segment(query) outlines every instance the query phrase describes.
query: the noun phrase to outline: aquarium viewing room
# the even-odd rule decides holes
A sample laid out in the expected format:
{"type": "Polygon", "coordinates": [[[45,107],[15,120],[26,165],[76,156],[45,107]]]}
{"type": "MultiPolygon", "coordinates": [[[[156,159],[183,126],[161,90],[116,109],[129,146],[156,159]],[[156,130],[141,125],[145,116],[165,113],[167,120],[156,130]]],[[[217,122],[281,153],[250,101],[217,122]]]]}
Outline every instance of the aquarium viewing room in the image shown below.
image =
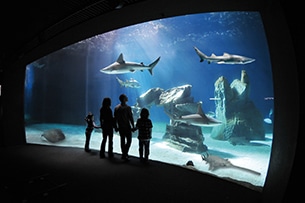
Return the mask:
{"type": "MultiPolygon", "coordinates": [[[[31,2],[8,23],[4,32],[1,50],[0,85],[1,123],[0,138],[2,167],[1,192],[3,199],[8,202],[59,202],[63,201],[80,202],[154,202],[158,201],[179,202],[289,202],[302,198],[296,186],[302,183],[300,172],[302,140],[301,104],[300,65],[300,33],[299,22],[292,3],[287,1],[250,1],[148,0],[66,0],[58,2],[48,1],[44,3],[31,2]]],[[[16,5],[7,4],[7,10],[13,10],[16,5]]],[[[7,18],[2,15],[2,21],[7,18]]]]}

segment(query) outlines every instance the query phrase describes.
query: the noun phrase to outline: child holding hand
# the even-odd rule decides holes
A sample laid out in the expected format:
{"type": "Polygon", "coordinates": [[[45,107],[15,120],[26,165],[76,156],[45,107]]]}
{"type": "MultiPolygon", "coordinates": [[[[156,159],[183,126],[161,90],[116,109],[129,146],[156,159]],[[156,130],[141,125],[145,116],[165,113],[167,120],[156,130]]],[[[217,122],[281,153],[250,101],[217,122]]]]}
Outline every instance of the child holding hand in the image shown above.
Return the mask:
{"type": "Polygon", "coordinates": [[[152,122],[149,118],[149,110],[143,107],[140,113],[140,118],[137,119],[136,126],[137,131],[138,130],[139,150],[140,161],[143,162],[147,162],[149,157],[150,151],[150,141],[152,137],[152,129],[153,127],[152,122]]]}

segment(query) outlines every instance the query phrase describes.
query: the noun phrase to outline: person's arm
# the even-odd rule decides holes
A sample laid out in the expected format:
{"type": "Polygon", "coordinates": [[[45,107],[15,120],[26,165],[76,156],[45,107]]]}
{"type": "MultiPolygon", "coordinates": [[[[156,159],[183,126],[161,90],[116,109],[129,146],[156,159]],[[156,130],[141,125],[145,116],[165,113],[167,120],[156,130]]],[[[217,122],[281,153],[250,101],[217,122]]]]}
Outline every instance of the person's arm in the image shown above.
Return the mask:
{"type": "Polygon", "coordinates": [[[134,130],[135,131],[139,129],[139,125],[140,121],[141,120],[137,119],[136,124],[134,130]]]}
{"type": "Polygon", "coordinates": [[[131,107],[129,107],[129,120],[132,126],[132,128],[135,128],[134,121],[134,120],[131,107]]]}
{"type": "Polygon", "coordinates": [[[117,108],[115,108],[114,111],[113,124],[115,131],[118,132],[117,118],[117,108]]]}
{"type": "Polygon", "coordinates": [[[153,128],[153,125],[151,120],[149,118],[150,128],[153,128]]]}
{"type": "Polygon", "coordinates": [[[152,137],[152,129],[153,127],[152,122],[149,118],[149,123],[150,125],[149,128],[150,126],[149,131],[149,136],[151,140],[152,137]]]}
{"type": "Polygon", "coordinates": [[[96,128],[101,128],[101,127],[96,125],[94,121],[92,121],[93,127],[96,128]]]}
{"type": "Polygon", "coordinates": [[[103,112],[101,107],[100,109],[100,113],[99,118],[100,124],[100,128],[103,128],[103,112]]]}
{"type": "Polygon", "coordinates": [[[134,133],[137,129],[136,130],[134,120],[131,107],[129,107],[129,119],[132,126],[132,130],[134,133]]]}

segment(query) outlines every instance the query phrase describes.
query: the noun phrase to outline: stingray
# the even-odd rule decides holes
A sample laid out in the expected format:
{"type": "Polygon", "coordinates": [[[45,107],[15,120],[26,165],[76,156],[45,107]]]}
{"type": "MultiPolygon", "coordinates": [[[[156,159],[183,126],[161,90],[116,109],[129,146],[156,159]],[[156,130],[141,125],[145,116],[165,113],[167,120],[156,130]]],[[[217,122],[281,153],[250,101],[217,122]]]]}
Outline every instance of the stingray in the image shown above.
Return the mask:
{"type": "Polygon", "coordinates": [[[61,129],[50,129],[45,131],[44,131],[42,135],[41,134],[41,138],[52,143],[55,143],[61,141],[65,139],[65,136],[61,129]]]}
{"type": "Polygon", "coordinates": [[[261,175],[259,172],[246,168],[234,165],[227,159],[225,159],[221,157],[213,155],[209,155],[207,152],[207,155],[201,155],[202,159],[202,160],[206,161],[206,164],[209,164],[209,169],[210,171],[214,171],[219,169],[232,168],[245,171],[251,173],[255,175],[261,175]]]}

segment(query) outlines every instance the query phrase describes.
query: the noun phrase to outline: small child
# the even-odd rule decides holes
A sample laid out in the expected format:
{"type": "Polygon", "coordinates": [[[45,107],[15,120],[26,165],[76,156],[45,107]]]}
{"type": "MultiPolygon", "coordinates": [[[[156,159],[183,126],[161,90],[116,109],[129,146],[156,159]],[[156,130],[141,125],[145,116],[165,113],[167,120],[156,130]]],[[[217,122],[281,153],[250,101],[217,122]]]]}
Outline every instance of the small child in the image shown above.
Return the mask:
{"type": "Polygon", "coordinates": [[[86,152],[90,152],[91,151],[89,147],[90,140],[92,132],[94,128],[98,128],[95,124],[94,120],[94,116],[90,111],[87,116],[86,116],[84,120],[87,122],[87,125],[85,133],[86,139],[85,143],[85,147],[84,147],[86,152]]]}
{"type": "Polygon", "coordinates": [[[136,125],[136,129],[138,129],[139,150],[140,161],[143,162],[143,161],[147,163],[150,152],[150,141],[152,137],[152,129],[153,127],[152,122],[149,118],[149,110],[143,107],[140,113],[140,118],[137,119],[136,125]],[[144,154],[144,159],[143,157],[144,154]]]}

